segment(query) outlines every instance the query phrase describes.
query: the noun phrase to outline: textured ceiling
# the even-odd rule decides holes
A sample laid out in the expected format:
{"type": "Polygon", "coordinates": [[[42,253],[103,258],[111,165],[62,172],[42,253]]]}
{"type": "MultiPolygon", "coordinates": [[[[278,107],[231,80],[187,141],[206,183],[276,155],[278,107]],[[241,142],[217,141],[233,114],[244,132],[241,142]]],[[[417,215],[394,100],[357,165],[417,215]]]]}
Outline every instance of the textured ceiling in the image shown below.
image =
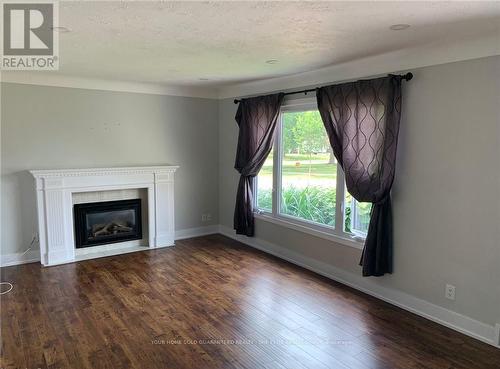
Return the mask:
{"type": "Polygon", "coordinates": [[[500,2],[254,2],[60,2],[60,25],[70,28],[72,32],[60,34],[60,74],[73,76],[178,85],[218,86],[297,73],[369,56],[433,43],[477,38],[500,31],[500,2]],[[412,28],[396,32],[388,29],[391,24],[410,23],[412,28]],[[278,59],[276,64],[264,63],[269,59],[278,59]]]}

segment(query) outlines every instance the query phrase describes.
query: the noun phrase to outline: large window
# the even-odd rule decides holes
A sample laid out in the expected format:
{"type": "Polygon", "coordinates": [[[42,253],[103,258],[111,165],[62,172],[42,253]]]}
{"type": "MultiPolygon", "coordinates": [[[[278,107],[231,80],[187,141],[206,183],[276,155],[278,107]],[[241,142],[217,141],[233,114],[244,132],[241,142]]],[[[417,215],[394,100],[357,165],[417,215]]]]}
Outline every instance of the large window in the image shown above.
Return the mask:
{"type": "Polygon", "coordinates": [[[256,199],[257,199],[256,206],[259,210],[271,213],[272,212],[273,174],[274,147],[273,149],[267,158],[256,179],[257,194],[256,199]]]}
{"type": "Polygon", "coordinates": [[[294,224],[344,237],[365,237],[370,217],[371,204],[357,202],[346,192],[343,173],[332,152],[325,129],[315,103],[308,100],[286,105],[281,110],[274,147],[255,181],[257,211],[273,218],[294,224]]]}

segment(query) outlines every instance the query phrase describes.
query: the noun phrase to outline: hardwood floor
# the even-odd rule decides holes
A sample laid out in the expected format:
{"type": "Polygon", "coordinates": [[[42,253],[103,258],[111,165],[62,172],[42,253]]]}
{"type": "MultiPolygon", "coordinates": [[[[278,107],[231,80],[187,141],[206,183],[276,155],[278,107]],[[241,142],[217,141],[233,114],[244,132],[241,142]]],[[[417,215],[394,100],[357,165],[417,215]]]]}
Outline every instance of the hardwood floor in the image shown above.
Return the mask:
{"type": "Polygon", "coordinates": [[[348,368],[352,369],[385,368],[473,369],[478,368],[500,368],[500,350],[475,340],[293,265],[250,248],[220,235],[215,235],[179,241],[176,247],[105,258],[46,268],[36,263],[2,269],[2,280],[13,282],[14,290],[1,298],[1,330],[2,336],[0,368],[163,368],[248,368],[305,369],[348,368]]]}

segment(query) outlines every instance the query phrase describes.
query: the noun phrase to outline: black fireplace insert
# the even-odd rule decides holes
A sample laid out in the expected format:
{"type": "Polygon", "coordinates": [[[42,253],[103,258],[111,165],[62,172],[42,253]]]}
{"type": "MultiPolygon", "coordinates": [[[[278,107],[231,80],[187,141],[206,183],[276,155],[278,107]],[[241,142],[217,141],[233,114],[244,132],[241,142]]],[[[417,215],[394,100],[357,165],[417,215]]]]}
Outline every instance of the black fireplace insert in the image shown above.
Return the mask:
{"type": "Polygon", "coordinates": [[[142,238],[141,199],[135,199],[131,200],[124,200],[90,203],[74,204],[74,220],[76,248],[80,248],[139,239],[142,238]]]}

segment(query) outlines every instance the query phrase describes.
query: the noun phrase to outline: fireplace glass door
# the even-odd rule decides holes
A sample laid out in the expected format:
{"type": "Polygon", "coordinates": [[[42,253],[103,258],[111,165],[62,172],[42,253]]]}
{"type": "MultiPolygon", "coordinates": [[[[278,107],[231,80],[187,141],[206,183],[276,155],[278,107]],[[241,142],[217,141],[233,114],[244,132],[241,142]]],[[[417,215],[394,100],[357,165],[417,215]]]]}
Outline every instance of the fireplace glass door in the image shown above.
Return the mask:
{"type": "Polygon", "coordinates": [[[75,237],[76,243],[76,248],[80,248],[98,245],[134,240],[142,238],[141,199],[135,199],[131,200],[124,200],[92,203],[74,204],[75,237]]]}

